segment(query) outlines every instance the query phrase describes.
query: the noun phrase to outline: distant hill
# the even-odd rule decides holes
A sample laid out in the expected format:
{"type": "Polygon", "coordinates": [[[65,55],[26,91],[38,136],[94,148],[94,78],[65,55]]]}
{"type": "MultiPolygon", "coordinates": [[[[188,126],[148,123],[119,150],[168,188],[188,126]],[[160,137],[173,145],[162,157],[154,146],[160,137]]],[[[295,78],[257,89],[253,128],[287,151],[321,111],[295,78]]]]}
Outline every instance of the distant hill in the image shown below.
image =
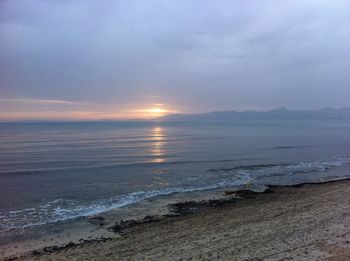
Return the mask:
{"type": "Polygon", "coordinates": [[[300,110],[296,111],[290,110],[282,107],[273,110],[265,111],[245,111],[241,112],[231,111],[212,112],[203,114],[171,114],[160,118],[160,120],[165,121],[187,122],[188,121],[230,121],[240,119],[350,119],[350,108],[341,108],[337,109],[333,108],[325,108],[317,110],[300,110]]]}

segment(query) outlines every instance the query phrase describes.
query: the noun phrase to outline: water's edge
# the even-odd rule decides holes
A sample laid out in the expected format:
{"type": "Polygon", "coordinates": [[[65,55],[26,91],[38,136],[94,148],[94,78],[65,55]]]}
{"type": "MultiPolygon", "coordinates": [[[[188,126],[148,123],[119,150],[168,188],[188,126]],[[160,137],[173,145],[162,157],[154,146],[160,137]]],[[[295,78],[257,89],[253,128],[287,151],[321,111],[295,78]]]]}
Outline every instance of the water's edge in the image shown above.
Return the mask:
{"type": "MultiPolygon", "coordinates": [[[[250,198],[253,200],[261,195],[268,193],[274,193],[274,189],[285,188],[300,188],[307,185],[315,186],[325,184],[350,181],[350,178],[337,179],[319,182],[306,182],[297,184],[285,185],[267,185],[265,189],[261,191],[246,190],[248,189],[234,190],[227,188],[227,190],[217,189],[212,190],[212,192],[219,192],[220,195],[214,193],[208,198],[201,198],[191,199],[190,195],[185,200],[175,201],[171,203],[167,203],[166,207],[168,211],[153,215],[144,215],[137,218],[124,219],[120,219],[104,224],[102,224],[108,215],[108,212],[93,217],[87,218],[80,218],[74,221],[70,220],[48,225],[55,227],[73,222],[70,226],[76,226],[79,222],[86,227],[88,222],[91,226],[92,221],[95,227],[101,227],[90,232],[100,235],[97,230],[102,229],[108,231],[108,233],[98,237],[85,236],[78,240],[69,242],[62,237],[60,243],[51,244],[47,242],[43,244],[47,246],[31,244],[32,249],[25,248],[21,249],[21,243],[15,235],[17,242],[13,242],[17,251],[15,255],[9,255],[10,252],[4,251],[0,256],[4,253],[6,258],[13,257],[24,257],[27,255],[39,255],[51,253],[57,251],[75,247],[82,244],[96,242],[103,242],[117,238],[127,230],[135,226],[147,223],[158,222],[164,219],[184,216],[190,214],[195,214],[200,212],[204,209],[215,207],[215,208],[235,203],[239,200],[250,198]]],[[[30,230],[37,228],[26,228],[21,231],[30,230]]],[[[34,241],[39,239],[35,237],[30,239],[34,241]]],[[[115,212],[111,216],[115,219],[115,212]]],[[[154,203],[155,198],[149,203],[154,203]]],[[[162,195],[157,198],[162,198],[162,195]]]]}

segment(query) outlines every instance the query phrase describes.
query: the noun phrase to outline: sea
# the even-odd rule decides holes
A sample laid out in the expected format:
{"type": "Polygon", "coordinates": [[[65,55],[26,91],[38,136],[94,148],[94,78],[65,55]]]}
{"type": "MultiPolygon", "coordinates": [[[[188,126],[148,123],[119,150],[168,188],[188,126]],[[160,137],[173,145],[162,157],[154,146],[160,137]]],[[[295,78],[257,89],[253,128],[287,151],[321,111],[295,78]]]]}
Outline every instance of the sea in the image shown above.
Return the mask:
{"type": "Polygon", "coordinates": [[[237,120],[230,122],[142,122],[138,121],[120,122],[52,122],[0,123],[0,230],[5,231],[12,229],[29,227],[75,219],[129,206],[150,198],[167,196],[176,193],[188,193],[229,187],[236,188],[260,189],[269,185],[286,185],[329,181],[350,178],[350,121],[343,119],[333,119],[285,120],[279,119],[255,120],[237,120]]]}

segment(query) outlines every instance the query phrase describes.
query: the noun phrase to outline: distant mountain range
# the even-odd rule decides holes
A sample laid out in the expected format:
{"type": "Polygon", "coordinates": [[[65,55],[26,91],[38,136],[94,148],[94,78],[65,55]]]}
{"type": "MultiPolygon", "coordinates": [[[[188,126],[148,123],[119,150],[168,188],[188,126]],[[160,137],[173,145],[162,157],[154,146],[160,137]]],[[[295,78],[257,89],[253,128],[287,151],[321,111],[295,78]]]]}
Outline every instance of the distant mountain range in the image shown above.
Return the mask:
{"type": "Polygon", "coordinates": [[[233,111],[223,111],[213,112],[201,114],[171,114],[160,118],[161,121],[174,121],[178,122],[197,121],[228,121],[242,119],[350,119],[350,108],[325,108],[317,110],[297,110],[299,111],[290,110],[283,107],[267,111],[245,111],[241,112],[233,111]]]}

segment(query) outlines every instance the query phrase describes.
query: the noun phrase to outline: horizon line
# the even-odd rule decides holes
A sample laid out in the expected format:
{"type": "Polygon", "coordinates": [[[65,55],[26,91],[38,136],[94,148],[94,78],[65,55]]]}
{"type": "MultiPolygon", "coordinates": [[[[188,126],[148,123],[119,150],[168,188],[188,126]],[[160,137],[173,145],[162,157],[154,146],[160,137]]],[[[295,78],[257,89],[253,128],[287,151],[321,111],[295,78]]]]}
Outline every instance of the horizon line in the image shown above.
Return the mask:
{"type": "Polygon", "coordinates": [[[152,118],[132,118],[126,119],[128,118],[111,119],[105,118],[107,119],[78,119],[80,118],[73,119],[65,118],[59,119],[49,119],[45,118],[41,119],[12,119],[14,120],[8,119],[0,119],[0,123],[59,123],[80,122],[80,123],[87,122],[85,123],[92,122],[158,122],[167,117],[173,115],[192,115],[190,116],[199,115],[204,115],[214,113],[228,113],[232,112],[239,113],[255,112],[259,113],[276,111],[278,110],[282,110],[290,112],[315,112],[329,109],[332,110],[337,110],[350,109],[350,107],[323,107],[316,109],[289,109],[286,107],[277,107],[273,109],[263,110],[246,110],[240,111],[236,110],[232,110],[212,111],[200,113],[172,113],[152,118]]]}

